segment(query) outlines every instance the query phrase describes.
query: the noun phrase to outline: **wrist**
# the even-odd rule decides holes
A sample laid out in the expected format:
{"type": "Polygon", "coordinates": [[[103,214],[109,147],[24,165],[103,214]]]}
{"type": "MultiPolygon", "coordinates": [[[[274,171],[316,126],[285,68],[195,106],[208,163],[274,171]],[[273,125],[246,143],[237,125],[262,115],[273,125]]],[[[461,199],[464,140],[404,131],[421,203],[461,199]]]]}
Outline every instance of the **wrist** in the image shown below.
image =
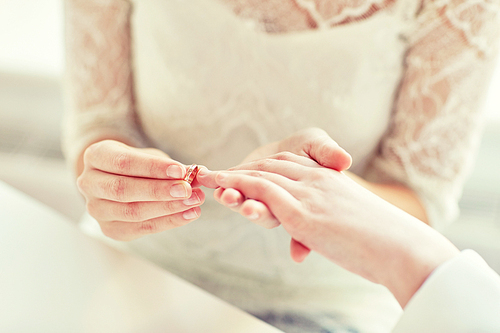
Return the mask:
{"type": "Polygon", "coordinates": [[[460,252],[450,241],[433,229],[423,224],[417,220],[412,221],[415,227],[406,239],[401,239],[398,248],[391,250],[396,254],[396,258],[390,262],[391,267],[385,270],[387,273],[382,284],[386,286],[393,294],[403,308],[437,267],[459,254],[460,252]]]}

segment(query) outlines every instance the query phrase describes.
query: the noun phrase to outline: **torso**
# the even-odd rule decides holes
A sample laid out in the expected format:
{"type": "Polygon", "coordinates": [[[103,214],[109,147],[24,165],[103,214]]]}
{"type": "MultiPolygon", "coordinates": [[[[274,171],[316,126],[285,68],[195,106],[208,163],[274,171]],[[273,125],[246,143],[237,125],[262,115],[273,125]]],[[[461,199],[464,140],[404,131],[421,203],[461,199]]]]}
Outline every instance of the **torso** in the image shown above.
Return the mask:
{"type": "MultiPolygon", "coordinates": [[[[344,19],[326,26],[292,0],[257,1],[201,0],[136,0],[133,17],[135,88],[137,108],[144,130],[155,144],[183,163],[203,164],[212,169],[228,168],[238,163],[255,148],[272,141],[279,140],[302,128],[314,126],[323,128],[354,157],[354,170],[359,171],[375,149],[389,122],[395,92],[402,74],[406,42],[402,36],[412,23],[410,19],[419,5],[409,0],[395,2],[334,4],[320,0],[316,4],[322,17],[344,19]]],[[[129,244],[134,251],[198,284],[221,297],[250,311],[257,311],[262,308],[301,308],[306,304],[320,310],[325,307],[335,312],[344,310],[355,317],[378,311],[387,314],[386,320],[376,332],[388,331],[401,310],[387,291],[366,283],[317,256],[298,267],[288,257],[289,238],[283,230],[265,230],[227,211],[208,199],[199,221],[161,234],[145,237],[129,244]]],[[[378,323],[366,321],[367,327],[378,323]]]]}

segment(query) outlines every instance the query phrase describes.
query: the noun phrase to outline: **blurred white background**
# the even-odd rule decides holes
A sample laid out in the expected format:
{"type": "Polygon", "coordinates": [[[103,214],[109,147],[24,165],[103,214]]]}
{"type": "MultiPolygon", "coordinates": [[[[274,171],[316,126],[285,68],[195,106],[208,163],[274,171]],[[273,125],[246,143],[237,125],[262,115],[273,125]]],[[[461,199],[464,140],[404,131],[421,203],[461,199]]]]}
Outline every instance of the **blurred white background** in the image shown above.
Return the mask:
{"type": "MultiPolygon", "coordinates": [[[[84,210],[84,205],[75,188],[72,176],[65,167],[59,145],[59,129],[63,109],[60,88],[64,64],[63,49],[63,9],[62,0],[0,0],[0,179],[18,188],[76,221],[84,210]]],[[[488,119],[475,169],[466,185],[461,203],[462,214],[459,220],[445,232],[460,248],[474,248],[486,259],[493,268],[500,272],[500,174],[498,170],[500,163],[500,66],[497,66],[485,106],[488,119]]]]}

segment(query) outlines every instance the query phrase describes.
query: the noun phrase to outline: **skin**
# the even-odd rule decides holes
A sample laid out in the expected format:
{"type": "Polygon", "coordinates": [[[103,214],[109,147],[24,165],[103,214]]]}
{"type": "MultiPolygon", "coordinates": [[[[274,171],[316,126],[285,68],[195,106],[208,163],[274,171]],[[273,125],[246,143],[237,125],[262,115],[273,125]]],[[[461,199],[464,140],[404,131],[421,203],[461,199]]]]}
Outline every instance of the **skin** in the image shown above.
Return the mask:
{"type": "Polygon", "coordinates": [[[186,172],[186,167],[159,150],[134,148],[116,140],[103,140],[90,145],[85,151],[79,164],[79,175],[77,181],[78,188],[85,198],[88,212],[98,221],[104,234],[109,237],[117,240],[126,241],[132,240],[148,234],[160,232],[184,225],[199,218],[201,211],[199,207],[205,200],[205,196],[195,181],[192,186],[182,180],[186,172]]]}
{"type": "MultiPolygon", "coordinates": [[[[201,211],[199,207],[205,200],[205,194],[198,188],[200,184],[195,180],[192,187],[181,181],[185,174],[186,166],[172,159],[162,151],[150,148],[142,149],[133,147],[123,137],[102,137],[83,151],[78,161],[76,171],[78,188],[86,200],[89,213],[98,221],[105,235],[117,240],[126,241],[135,239],[148,234],[160,232],[183,225],[199,218],[201,211]],[[178,198],[168,195],[175,184],[185,186],[186,196],[178,198]],[[180,174],[166,176],[166,170],[171,166],[177,166],[181,168],[180,174]],[[122,184],[126,196],[117,192],[122,184]],[[129,160],[123,161],[124,155],[129,160]],[[146,193],[157,193],[152,196],[146,193]]],[[[309,158],[325,167],[339,171],[346,170],[351,164],[351,156],[337,145],[322,129],[311,128],[300,131],[281,141],[268,144],[253,151],[244,162],[261,158],[285,151],[309,158]]],[[[216,190],[215,197],[219,202],[248,218],[255,223],[268,228],[277,227],[279,223],[263,204],[254,200],[247,200],[235,189],[220,190],[216,190]]],[[[425,213],[422,206],[413,192],[401,186],[370,183],[350,173],[345,173],[375,193],[412,214],[425,221],[425,213]]],[[[309,249],[292,239],[291,246],[294,260],[301,261],[308,255],[309,249]]]]}
{"type": "MultiPolygon", "coordinates": [[[[87,202],[87,210],[99,223],[105,235],[117,240],[127,241],[184,225],[198,218],[201,212],[199,207],[205,199],[204,193],[198,187],[202,185],[218,189],[215,195],[220,202],[247,217],[254,222],[268,228],[294,225],[272,210],[273,205],[286,207],[286,201],[265,201],[265,197],[247,196],[244,188],[239,188],[234,184],[226,184],[220,179],[216,179],[205,167],[191,186],[182,180],[186,171],[186,166],[172,159],[162,151],[155,149],[143,149],[132,147],[122,138],[113,137],[97,140],[83,152],[77,164],[77,185],[87,202]]],[[[425,220],[422,205],[411,191],[401,186],[369,183],[347,172],[338,173],[351,165],[351,157],[332,140],[324,131],[317,129],[308,129],[296,133],[289,138],[261,147],[250,154],[243,162],[258,161],[255,167],[264,170],[269,162],[261,158],[282,152],[271,159],[289,163],[296,158],[301,158],[295,164],[315,169],[319,168],[340,174],[346,179],[355,179],[357,188],[372,196],[373,208],[393,210],[397,208],[383,200],[372,194],[376,193],[381,197],[425,220]]],[[[411,294],[408,289],[416,290],[425,277],[445,256],[413,254],[393,246],[391,253],[398,253],[397,258],[393,255],[393,267],[372,264],[371,266],[384,267],[383,271],[392,273],[391,269],[404,267],[410,262],[426,263],[425,269],[417,269],[411,265],[406,272],[394,275],[395,279],[375,273],[364,262],[349,268],[362,276],[389,287],[403,305],[411,294]],[[402,282],[409,275],[417,278],[406,284],[402,282]],[[419,272],[410,275],[413,268],[419,272]],[[397,287],[398,282],[406,287],[397,287]],[[406,286],[412,285],[413,289],[406,286]]],[[[311,249],[329,255],[318,245],[304,234],[286,226],[292,235],[291,252],[293,259],[300,262],[307,256],[311,249]]],[[[402,223],[410,218],[398,210],[400,219],[393,218],[393,229],[398,230],[396,223],[402,223]]],[[[329,256],[331,260],[342,265],[341,258],[329,256]]],[[[397,238],[384,233],[384,241],[397,238]]],[[[387,253],[383,253],[373,258],[388,258],[387,253]]],[[[447,251],[437,252],[443,254],[450,253],[449,246],[447,251]]],[[[247,164],[233,169],[246,168],[247,164]]],[[[404,244],[410,244],[411,239],[404,244]]]]}
{"type": "MultiPolygon", "coordinates": [[[[325,131],[317,128],[310,128],[298,132],[284,140],[266,145],[256,150],[246,157],[243,163],[264,158],[282,152],[291,152],[297,155],[311,158],[311,163],[315,162],[324,167],[339,171],[344,171],[344,174],[375,194],[427,224],[428,220],[424,207],[415,193],[411,190],[399,184],[386,184],[369,182],[350,172],[346,171],[350,166],[352,162],[350,155],[333,141],[325,131]]],[[[217,188],[214,194],[215,199],[220,203],[245,217],[255,223],[269,229],[280,225],[279,221],[271,214],[265,205],[255,200],[246,198],[235,189],[230,189],[219,188],[208,180],[200,177],[200,181],[207,187],[217,188]]],[[[291,244],[291,252],[293,260],[300,262],[304,260],[310,252],[308,248],[292,239],[291,244]]],[[[199,174],[203,177],[203,171],[199,174]]]]}
{"type": "Polygon", "coordinates": [[[232,189],[244,196],[246,202],[250,200],[263,204],[269,212],[299,244],[321,254],[333,262],[371,281],[386,286],[394,295],[403,308],[435,268],[458,254],[459,250],[443,236],[419,220],[381,198],[354,181],[343,173],[323,167],[307,158],[288,153],[281,153],[269,158],[253,161],[224,172],[210,172],[206,169],[199,177],[200,183],[215,184],[221,188],[232,189]]]}
{"type": "MultiPolygon", "coordinates": [[[[205,200],[204,192],[199,188],[200,184],[195,180],[191,186],[182,180],[186,172],[186,166],[172,159],[161,150],[135,148],[129,145],[121,138],[102,138],[87,148],[81,156],[77,164],[77,184],[80,191],[85,198],[88,212],[98,221],[104,234],[116,240],[129,241],[149,234],[161,232],[184,225],[199,218],[201,211],[199,207],[205,200]]],[[[290,151],[318,161],[327,167],[339,170],[346,170],[351,165],[351,157],[323,131],[316,128],[299,132],[284,140],[257,149],[246,159],[254,159],[261,155],[267,156],[277,150],[290,151]]],[[[262,219],[256,222],[266,227],[276,227],[280,223],[269,213],[269,220],[262,219]]],[[[252,201],[244,205],[251,208],[252,201]]],[[[262,203],[252,202],[255,204],[262,208],[262,203]]],[[[225,195],[232,195],[230,190],[225,195]]],[[[235,191],[239,197],[239,192],[235,191]]]]}

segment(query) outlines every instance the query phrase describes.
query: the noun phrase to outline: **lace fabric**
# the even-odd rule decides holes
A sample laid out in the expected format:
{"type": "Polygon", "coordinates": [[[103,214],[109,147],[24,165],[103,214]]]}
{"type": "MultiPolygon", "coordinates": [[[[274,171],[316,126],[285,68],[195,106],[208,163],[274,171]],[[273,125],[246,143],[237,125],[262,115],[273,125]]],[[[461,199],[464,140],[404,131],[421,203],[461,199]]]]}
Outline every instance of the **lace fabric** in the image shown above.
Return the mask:
{"type": "MultiPolygon", "coordinates": [[[[211,165],[212,158],[231,167],[258,145],[281,138],[300,128],[321,125],[356,158],[354,169],[369,180],[404,183],[420,195],[435,226],[441,226],[456,214],[457,198],[479,140],[481,119],[480,106],[494,58],[499,24],[499,0],[428,1],[419,4],[411,0],[342,0],[336,1],[314,0],[66,0],[68,111],[64,132],[64,146],[69,162],[73,164],[89,142],[104,137],[121,138],[134,145],[148,146],[142,134],[142,127],[151,141],[180,161],[211,165]]],[[[313,254],[301,265],[292,264],[288,252],[289,237],[283,229],[265,230],[222,208],[207,195],[201,219],[182,227],[124,244],[127,249],[171,271],[245,310],[260,314],[270,311],[333,313],[338,314],[332,329],[340,322],[364,332],[388,332],[402,311],[387,290],[363,280],[313,254]]],[[[330,325],[314,314],[307,318],[325,329],[330,325]]],[[[98,235],[100,226],[93,220],[98,235]]]]}
{"type": "Polygon", "coordinates": [[[479,143],[482,123],[481,106],[495,60],[500,26],[499,17],[500,3],[489,1],[425,1],[417,18],[417,28],[410,38],[410,46],[405,61],[405,71],[394,106],[392,120],[387,134],[382,138],[379,151],[369,171],[370,178],[388,181],[395,181],[405,184],[417,192],[426,206],[429,219],[437,229],[442,229],[458,216],[458,202],[466,176],[473,165],[475,152],[479,143]]]}
{"type": "Polygon", "coordinates": [[[145,140],[141,133],[139,124],[134,108],[133,79],[131,63],[131,45],[130,22],[131,4],[125,1],[99,0],[95,1],[77,0],[65,2],[66,44],[66,65],[65,82],[67,111],[65,115],[63,130],[63,148],[73,171],[78,157],[89,143],[103,137],[121,138],[136,146],[145,146],[145,140]]]}
{"type": "MultiPolygon", "coordinates": [[[[431,220],[437,228],[452,220],[457,215],[457,202],[465,177],[473,162],[475,150],[479,141],[481,122],[481,105],[495,57],[498,36],[500,4],[498,0],[428,0],[422,2],[414,21],[414,29],[406,35],[409,45],[404,62],[405,69],[392,110],[392,118],[386,135],[381,139],[377,153],[364,174],[369,179],[379,181],[393,181],[407,185],[418,193],[426,205],[431,220]]],[[[91,140],[104,136],[121,137],[136,145],[146,145],[135,109],[134,97],[130,21],[132,4],[125,0],[66,0],[68,105],[70,109],[65,126],[64,147],[69,160],[73,162],[91,140]]],[[[394,0],[348,0],[338,1],[316,0],[218,0],[243,19],[253,20],[266,33],[286,33],[316,29],[331,29],[366,19],[382,11],[390,11],[394,0]]]]}
{"type": "Polygon", "coordinates": [[[366,19],[379,10],[388,6],[394,2],[393,0],[357,0],[337,1],[315,0],[273,0],[269,1],[255,0],[219,0],[232,9],[235,14],[241,17],[251,19],[259,23],[261,29],[269,33],[275,33],[297,31],[312,29],[324,29],[362,19],[366,19]]]}

